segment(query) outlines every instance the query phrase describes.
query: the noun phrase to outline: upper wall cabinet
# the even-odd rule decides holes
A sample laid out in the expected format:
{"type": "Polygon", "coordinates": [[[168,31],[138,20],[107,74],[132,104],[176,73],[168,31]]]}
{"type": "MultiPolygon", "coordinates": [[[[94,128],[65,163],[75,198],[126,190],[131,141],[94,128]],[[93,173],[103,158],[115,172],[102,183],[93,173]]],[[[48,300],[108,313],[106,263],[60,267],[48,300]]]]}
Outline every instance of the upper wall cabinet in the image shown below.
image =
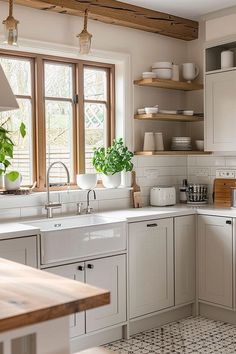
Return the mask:
{"type": "Polygon", "coordinates": [[[236,42],[231,42],[218,45],[206,49],[205,52],[205,130],[205,151],[233,152],[236,151],[236,141],[235,137],[236,125],[236,121],[235,117],[236,113],[236,42]],[[227,60],[223,63],[223,67],[221,69],[221,52],[229,50],[233,53],[234,58],[231,63],[227,60]]]}
{"type": "Polygon", "coordinates": [[[205,149],[208,151],[236,151],[236,141],[235,137],[236,127],[236,71],[230,71],[217,73],[209,75],[206,75],[205,110],[205,149]]]}

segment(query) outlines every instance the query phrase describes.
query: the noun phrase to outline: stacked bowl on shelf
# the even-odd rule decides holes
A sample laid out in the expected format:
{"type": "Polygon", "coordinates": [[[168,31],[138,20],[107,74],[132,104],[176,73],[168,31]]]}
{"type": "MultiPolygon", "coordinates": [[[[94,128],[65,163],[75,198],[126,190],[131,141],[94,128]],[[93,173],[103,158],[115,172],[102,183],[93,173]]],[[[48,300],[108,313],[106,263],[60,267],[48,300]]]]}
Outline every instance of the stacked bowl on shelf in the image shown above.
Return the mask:
{"type": "Polygon", "coordinates": [[[187,151],[192,150],[192,146],[191,137],[172,137],[172,139],[171,150],[176,151],[187,151]]]}
{"type": "Polygon", "coordinates": [[[155,62],[152,66],[152,72],[156,74],[157,78],[164,79],[172,79],[172,65],[174,65],[170,62],[155,62]]]}

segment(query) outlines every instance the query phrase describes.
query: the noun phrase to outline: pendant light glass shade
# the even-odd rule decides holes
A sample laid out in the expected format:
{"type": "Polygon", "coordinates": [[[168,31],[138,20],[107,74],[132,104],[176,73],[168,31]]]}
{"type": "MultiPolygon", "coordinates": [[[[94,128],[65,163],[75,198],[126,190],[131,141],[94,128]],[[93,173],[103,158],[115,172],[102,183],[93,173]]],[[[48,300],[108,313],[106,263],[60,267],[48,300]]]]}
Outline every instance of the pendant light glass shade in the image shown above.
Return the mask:
{"type": "Polygon", "coordinates": [[[88,12],[88,10],[86,9],[84,17],[84,27],[81,33],[78,35],[77,36],[79,39],[79,52],[82,54],[89,54],[91,47],[91,40],[92,36],[87,30],[88,12]]]}
{"type": "Polygon", "coordinates": [[[18,45],[18,25],[19,21],[14,18],[13,15],[13,0],[9,0],[9,15],[6,20],[3,21],[4,29],[4,33],[5,37],[4,44],[6,44],[16,46],[18,45]]]}

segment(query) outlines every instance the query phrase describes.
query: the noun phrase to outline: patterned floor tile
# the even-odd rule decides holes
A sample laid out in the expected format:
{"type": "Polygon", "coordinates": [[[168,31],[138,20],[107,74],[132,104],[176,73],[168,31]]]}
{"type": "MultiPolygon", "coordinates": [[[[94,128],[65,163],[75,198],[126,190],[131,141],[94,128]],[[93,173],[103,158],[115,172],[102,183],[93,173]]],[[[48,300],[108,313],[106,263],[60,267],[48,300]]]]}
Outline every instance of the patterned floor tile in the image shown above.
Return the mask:
{"type": "Polygon", "coordinates": [[[193,318],[191,317],[186,319],[168,324],[158,328],[134,335],[128,340],[123,340],[108,344],[105,347],[118,354],[202,354],[236,354],[236,327],[232,325],[223,322],[210,320],[202,317],[193,318]]]}

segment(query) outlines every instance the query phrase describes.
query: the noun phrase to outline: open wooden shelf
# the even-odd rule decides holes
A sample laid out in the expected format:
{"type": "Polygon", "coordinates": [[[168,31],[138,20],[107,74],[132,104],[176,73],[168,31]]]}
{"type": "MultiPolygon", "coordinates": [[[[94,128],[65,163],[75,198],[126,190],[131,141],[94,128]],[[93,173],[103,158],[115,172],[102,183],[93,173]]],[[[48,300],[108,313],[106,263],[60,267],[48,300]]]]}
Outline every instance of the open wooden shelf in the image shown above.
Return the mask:
{"type": "Polygon", "coordinates": [[[136,151],[134,154],[137,156],[146,156],[163,155],[199,155],[208,155],[212,154],[212,152],[200,151],[195,151],[190,150],[186,151],[136,151]]]}
{"type": "Polygon", "coordinates": [[[161,88],[179,90],[188,91],[199,90],[203,89],[203,85],[198,83],[193,82],[189,83],[188,82],[176,81],[164,79],[159,79],[156,78],[152,79],[145,79],[135,80],[134,83],[135,85],[142,86],[157,87],[161,88]]]}
{"type": "Polygon", "coordinates": [[[169,114],[157,113],[155,114],[136,114],[134,117],[135,119],[140,120],[148,120],[167,121],[187,122],[198,122],[203,121],[203,117],[196,116],[192,115],[174,114],[169,114]]]}

